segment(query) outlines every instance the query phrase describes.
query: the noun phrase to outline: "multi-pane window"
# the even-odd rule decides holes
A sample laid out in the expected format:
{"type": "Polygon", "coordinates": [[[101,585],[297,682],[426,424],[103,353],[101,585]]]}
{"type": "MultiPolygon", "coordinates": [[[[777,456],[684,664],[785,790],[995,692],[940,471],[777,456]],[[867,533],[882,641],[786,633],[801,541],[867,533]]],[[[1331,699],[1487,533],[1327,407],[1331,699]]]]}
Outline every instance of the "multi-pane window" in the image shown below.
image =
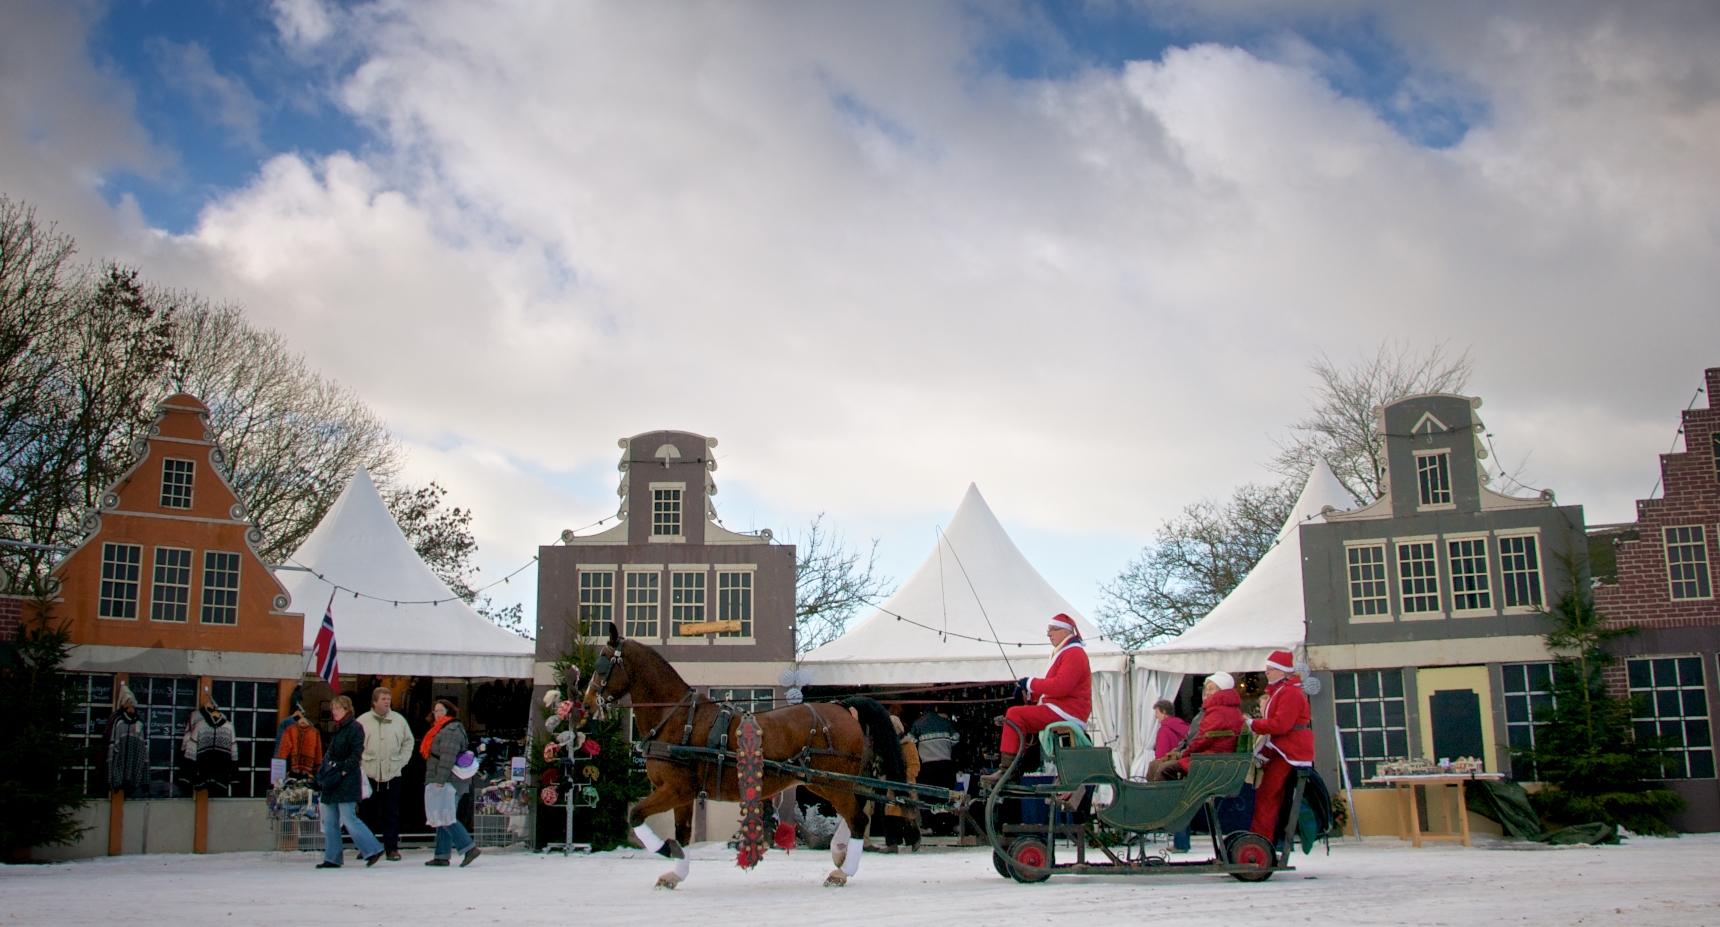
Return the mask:
{"type": "Polygon", "coordinates": [[[66,673],[76,707],[70,736],[77,748],[73,764],[62,770],[62,781],[67,778],[79,783],[84,795],[94,798],[107,798],[106,728],[111,715],[114,698],[114,675],[108,674],[66,673]]]}
{"type": "Polygon", "coordinates": [[[1360,786],[1364,780],[1374,777],[1381,761],[1406,758],[1409,752],[1402,670],[1393,669],[1334,673],[1334,707],[1345,761],[1352,786],[1360,786]]]}
{"type": "Polygon", "coordinates": [[[1542,587],[1539,567],[1537,538],[1532,535],[1511,537],[1500,537],[1498,541],[1504,601],[1507,608],[1539,608],[1542,603],[1542,587]]]}
{"type": "Polygon", "coordinates": [[[659,619],[660,573],[652,572],[627,572],[626,577],[625,600],[625,635],[630,637],[655,638],[659,636],[659,619]]]}
{"type": "Polygon", "coordinates": [[[233,681],[215,680],[211,689],[212,697],[232,726],[238,753],[236,774],[228,797],[260,798],[266,796],[270,786],[269,778],[270,762],[274,755],[278,716],[279,683],[272,682],[233,681]]]}
{"type": "Polygon", "coordinates": [[[1675,600],[1688,599],[1705,599],[1711,597],[1710,578],[1704,526],[1680,526],[1664,528],[1666,559],[1669,574],[1671,598],[1675,600]]]}
{"type": "Polygon", "coordinates": [[[742,623],[739,632],[723,632],[718,636],[730,638],[751,638],[753,630],[752,615],[752,572],[717,572],[717,589],[718,621],[736,620],[742,623]]]}
{"type": "Polygon", "coordinates": [[[680,536],[681,530],[682,489],[653,489],[652,534],[656,536],[680,536]]]}
{"type": "MultiPolygon", "coordinates": [[[[1536,727],[1548,721],[1555,704],[1553,689],[1554,664],[1549,661],[1523,664],[1506,664],[1502,667],[1504,699],[1508,745],[1514,750],[1530,750],[1534,748],[1536,727]]],[[[1513,772],[1518,781],[1536,781],[1537,773],[1531,762],[1514,760],[1513,772]]]]}
{"type": "Polygon", "coordinates": [[[104,543],[98,612],[98,617],[129,619],[137,619],[141,557],[141,545],[104,543]]]}
{"type": "Polygon", "coordinates": [[[613,615],[614,573],[607,571],[581,571],[579,575],[579,634],[585,637],[600,636],[606,633],[612,621],[613,615]]]}
{"type": "Polygon", "coordinates": [[[711,687],[708,696],[714,701],[727,704],[740,710],[755,713],[769,712],[774,706],[774,690],[768,687],[748,687],[726,688],[711,687]]]}
{"type": "Polygon", "coordinates": [[[1672,761],[1667,768],[1667,778],[1716,778],[1715,763],[1702,660],[1699,656],[1634,659],[1627,661],[1629,689],[1636,702],[1635,729],[1639,738],[1660,737],[1672,761]]]}
{"type": "Polygon", "coordinates": [[[183,622],[187,621],[190,596],[193,552],[188,549],[157,547],[155,551],[155,558],[151,589],[151,606],[150,621],[183,622]]]}
{"type": "Polygon", "coordinates": [[[1438,572],[1434,543],[1430,541],[1398,544],[1398,570],[1401,608],[1405,614],[1435,612],[1442,611],[1440,599],[1438,572]]]}
{"type": "Polygon", "coordinates": [[[195,465],[193,461],[168,458],[163,461],[161,505],[168,508],[189,509],[192,504],[192,490],[195,465]]]}
{"type": "Polygon", "coordinates": [[[1421,506],[1448,505],[1452,503],[1449,475],[1449,453],[1420,455],[1416,459],[1420,502],[1421,506]]]}
{"type": "Polygon", "coordinates": [[[1352,547],[1347,549],[1349,590],[1352,617],[1390,614],[1384,545],[1352,547]]]}
{"type": "Polygon", "coordinates": [[[705,613],[706,572],[671,572],[671,619],[670,636],[679,638],[682,625],[705,622],[705,613]]]}
{"type": "Polygon", "coordinates": [[[200,621],[205,624],[233,625],[237,622],[240,573],[240,554],[206,550],[204,560],[202,606],[200,621]]]}
{"type": "Polygon", "coordinates": [[[189,677],[155,677],[132,675],[128,682],[137,700],[140,715],[145,719],[149,758],[148,797],[157,799],[189,797],[190,793],[179,780],[180,768],[186,764],[181,751],[181,742],[191,715],[196,709],[196,679],[189,677]]]}
{"type": "Polygon", "coordinates": [[[1493,608],[1490,587],[1490,577],[1485,538],[1447,540],[1449,569],[1454,611],[1484,610],[1493,608]]]}

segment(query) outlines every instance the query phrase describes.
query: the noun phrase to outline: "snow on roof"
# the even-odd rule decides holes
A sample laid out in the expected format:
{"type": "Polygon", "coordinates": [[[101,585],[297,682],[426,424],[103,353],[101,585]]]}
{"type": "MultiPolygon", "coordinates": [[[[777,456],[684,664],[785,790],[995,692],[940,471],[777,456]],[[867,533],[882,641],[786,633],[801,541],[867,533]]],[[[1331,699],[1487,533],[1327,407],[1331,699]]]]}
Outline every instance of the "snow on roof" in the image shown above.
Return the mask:
{"type": "Polygon", "coordinates": [[[367,471],[361,467],[310,536],[292,556],[288,565],[315,571],[281,570],[277,575],[305,616],[304,637],[307,659],[335,584],[346,589],[333,596],[332,609],[341,673],[459,677],[531,678],[536,644],[492,624],[456,597],[419,557],[390,514],[367,471]],[[350,589],[364,594],[355,599],[350,589]]]}
{"type": "Polygon", "coordinates": [[[1355,507],[1355,502],[1323,460],[1315,463],[1295,506],[1272,547],[1234,589],[1209,614],[1174,640],[1135,652],[1137,667],[1188,674],[1261,669],[1269,653],[1278,650],[1301,650],[1306,638],[1299,528],[1305,523],[1319,519],[1327,505],[1340,511],[1355,507]]]}
{"type": "Polygon", "coordinates": [[[1121,670],[1126,656],[1116,644],[1100,638],[1096,629],[1047,583],[1011,540],[974,485],[970,485],[958,509],[925,561],[884,605],[850,627],[843,636],[801,657],[801,666],[814,685],[845,685],[983,682],[1009,680],[1042,672],[1052,651],[1045,634],[1048,620],[1059,612],[1072,616],[1080,629],[1095,669],[1121,670]]]}

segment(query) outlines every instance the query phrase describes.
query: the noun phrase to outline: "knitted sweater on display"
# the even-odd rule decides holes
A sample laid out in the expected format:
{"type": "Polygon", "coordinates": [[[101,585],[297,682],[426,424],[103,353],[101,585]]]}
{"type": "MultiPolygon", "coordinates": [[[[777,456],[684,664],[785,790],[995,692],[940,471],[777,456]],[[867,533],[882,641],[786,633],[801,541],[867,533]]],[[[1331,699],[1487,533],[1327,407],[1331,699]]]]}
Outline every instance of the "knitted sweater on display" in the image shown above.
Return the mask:
{"type": "Polygon", "coordinates": [[[144,729],[144,719],[134,711],[129,713],[123,711],[110,718],[108,729],[108,782],[110,791],[123,791],[128,797],[142,792],[148,782],[148,744],[144,729]]]}
{"type": "Polygon", "coordinates": [[[181,775],[182,780],[188,780],[193,791],[208,790],[213,795],[227,796],[237,775],[238,759],[238,747],[232,726],[225,716],[208,708],[201,708],[191,719],[182,742],[182,754],[189,763],[189,777],[181,775]]]}

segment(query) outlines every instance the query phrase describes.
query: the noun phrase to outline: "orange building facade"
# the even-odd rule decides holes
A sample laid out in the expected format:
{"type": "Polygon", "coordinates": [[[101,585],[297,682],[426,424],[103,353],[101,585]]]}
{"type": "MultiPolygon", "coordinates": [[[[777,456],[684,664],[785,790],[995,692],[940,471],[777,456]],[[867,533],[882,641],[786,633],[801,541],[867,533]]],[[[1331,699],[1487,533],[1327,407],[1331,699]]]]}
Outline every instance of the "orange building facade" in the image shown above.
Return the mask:
{"type": "Polygon", "coordinates": [[[66,625],[74,647],[65,667],[79,685],[81,737],[91,749],[83,774],[92,803],[84,814],[91,831],[78,845],[37,853],[46,859],[142,852],[207,852],[274,847],[264,799],[277,724],[303,671],[303,618],[253,547],[262,537],[224,476],[223,457],[208,428],[206,406],[182,393],[163,402],[148,436],[135,447],[137,459],[84,519],[85,538],[55,566],[51,618],[66,625]],[[210,704],[232,722],[240,754],[234,781],[223,795],[192,789],[180,743],[193,714],[210,704]],[[145,784],[116,792],[109,788],[104,736],[122,686],[133,692],[147,725],[149,768],[145,784]]]}

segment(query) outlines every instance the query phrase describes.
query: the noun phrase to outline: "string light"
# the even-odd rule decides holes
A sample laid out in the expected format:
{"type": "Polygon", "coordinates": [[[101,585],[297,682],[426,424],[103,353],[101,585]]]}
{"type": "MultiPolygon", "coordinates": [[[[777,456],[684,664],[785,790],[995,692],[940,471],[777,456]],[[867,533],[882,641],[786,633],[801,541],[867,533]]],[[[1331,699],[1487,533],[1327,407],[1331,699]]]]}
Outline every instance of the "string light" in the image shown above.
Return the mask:
{"type": "MultiPolygon", "coordinates": [[[[355,600],[362,598],[380,602],[389,601],[395,608],[402,604],[413,605],[429,604],[435,607],[443,602],[457,601],[465,601],[461,596],[452,596],[440,599],[422,600],[398,600],[368,594],[334,582],[325,575],[288,557],[288,561],[294,563],[297,569],[310,573],[329,585],[337,592],[349,592],[355,600]]],[[[498,585],[506,583],[514,576],[526,570],[538,562],[539,557],[534,555],[530,560],[501,579],[472,590],[474,596],[498,585]]]]}

